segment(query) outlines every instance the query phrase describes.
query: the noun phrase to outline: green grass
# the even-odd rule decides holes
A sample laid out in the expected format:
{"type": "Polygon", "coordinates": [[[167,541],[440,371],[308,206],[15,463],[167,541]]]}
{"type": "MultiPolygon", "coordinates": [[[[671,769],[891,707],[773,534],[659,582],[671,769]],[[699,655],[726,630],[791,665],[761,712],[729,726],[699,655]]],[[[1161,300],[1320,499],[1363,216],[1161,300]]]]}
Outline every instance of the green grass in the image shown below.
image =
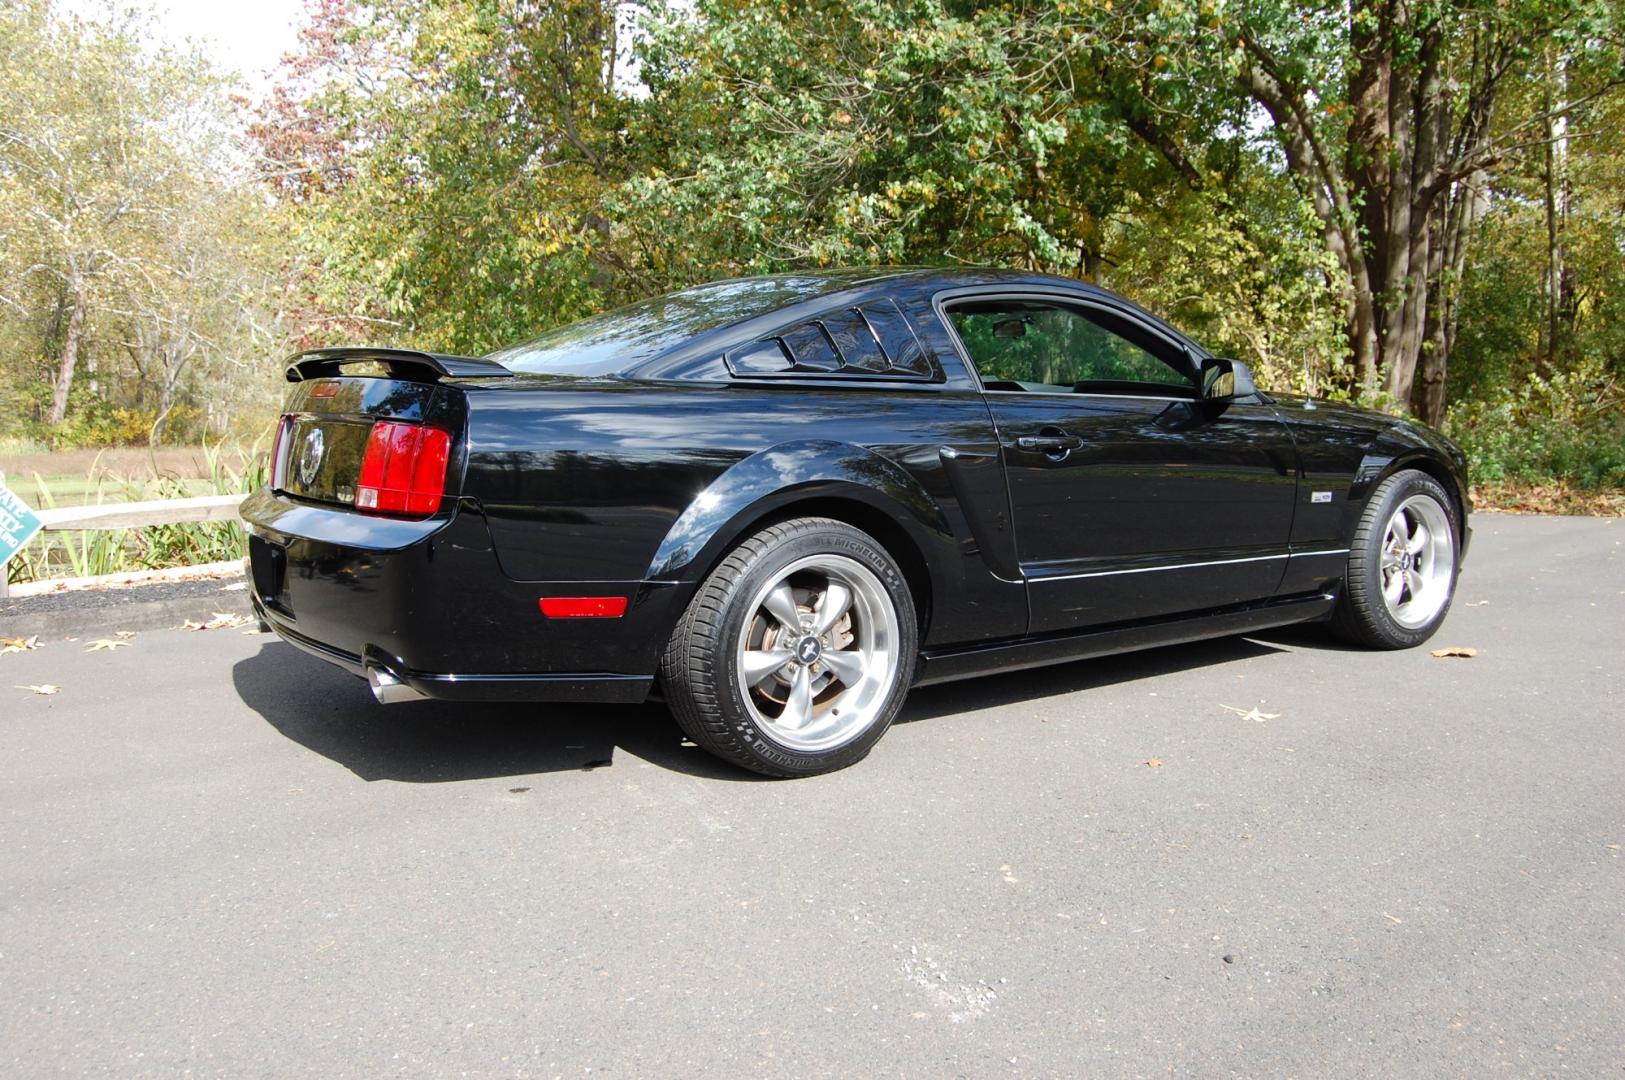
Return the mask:
{"type": "Polygon", "coordinates": [[[133,481],[116,477],[73,474],[35,474],[26,481],[21,477],[8,477],[8,485],[31,502],[40,499],[43,506],[42,492],[47,492],[53,506],[64,507],[135,501],[145,498],[173,498],[217,494],[212,479],[204,477],[164,478],[173,484],[172,490],[183,491],[185,495],[152,495],[144,493],[155,481],[133,481]]]}
{"type": "Polygon", "coordinates": [[[0,436],[0,458],[45,453],[51,451],[49,445],[39,440],[20,436],[12,435],[8,436],[0,436]]]}
{"type": "MultiPolygon", "coordinates": [[[[237,520],[167,524],[128,530],[87,530],[39,534],[6,565],[7,579],[13,584],[70,576],[84,576],[194,565],[240,558],[245,554],[246,536],[237,520]]],[[[258,448],[243,451],[204,444],[202,451],[208,476],[132,479],[109,476],[96,460],[86,475],[49,477],[35,474],[30,484],[18,478],[8,478],[8,485],[41,509],[135,501],[176,499],[201,495],[249,493],[265,484],[266,454],[258,448]]]]}

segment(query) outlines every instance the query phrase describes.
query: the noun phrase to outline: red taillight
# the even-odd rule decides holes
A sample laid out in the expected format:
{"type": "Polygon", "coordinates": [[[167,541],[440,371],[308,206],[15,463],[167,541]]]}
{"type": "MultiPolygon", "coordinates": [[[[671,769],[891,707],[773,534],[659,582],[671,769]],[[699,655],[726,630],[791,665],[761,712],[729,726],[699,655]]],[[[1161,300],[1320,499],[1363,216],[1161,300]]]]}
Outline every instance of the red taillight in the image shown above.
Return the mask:
{"type": "Polygon", "coordinates": [[[429,516],[438,510],[443,497],[451,436],[443,430],[414,424],[380,421],[373,426],[366,446],[354,505],[359,509],[370,512],[416,516],[429,516]]]}
{"type": "Polygon", "coordinates": [[[552,597],[540,598],[539,606],[543,615],[550,618],[618,618],[624,615],[628,604],[628,598],[623,596],[605,597],[552,597]]]}

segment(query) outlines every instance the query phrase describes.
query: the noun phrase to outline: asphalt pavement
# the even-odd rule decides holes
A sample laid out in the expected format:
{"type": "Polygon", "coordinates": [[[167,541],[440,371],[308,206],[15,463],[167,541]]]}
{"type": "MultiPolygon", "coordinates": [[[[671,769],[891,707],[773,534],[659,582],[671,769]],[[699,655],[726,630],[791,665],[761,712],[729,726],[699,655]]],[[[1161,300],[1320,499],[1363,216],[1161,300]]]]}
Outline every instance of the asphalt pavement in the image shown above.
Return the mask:
{"type": "Polygon", "coordinates": [[[686,746],[659,707],[375,706],[363,684],[268,637],[232,629],[138,632],[119,648],[86,649],[122,626],[0,658],[0,1066],[5,1076],[1191,1076],[1619,1076],[1625,1058],[1625,521],[1481,516],[1453,613],[1428,648],[1388,654],[1343,649],[1311,629],[1221,640],[916,691],[900,723],[858,767],[813,781],[762,782],[686,746]],[[1443,646],[1475,647],[1473,658],[1434,658],[1443,646]]]}

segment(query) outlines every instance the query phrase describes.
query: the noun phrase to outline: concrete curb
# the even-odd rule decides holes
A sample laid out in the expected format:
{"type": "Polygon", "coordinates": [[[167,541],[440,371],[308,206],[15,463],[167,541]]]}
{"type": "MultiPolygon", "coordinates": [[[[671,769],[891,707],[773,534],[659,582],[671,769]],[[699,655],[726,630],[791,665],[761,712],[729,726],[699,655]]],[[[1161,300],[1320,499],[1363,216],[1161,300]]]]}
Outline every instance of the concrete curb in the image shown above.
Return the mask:
{"type": "Polygon", "coordinates": [[[219,614],[252,615],[250,595],[241,572],[231,576],[74,590],[0,599],[0,638],[108,636],[119,630],[138,631],[180,627],[187,620],[203,622],[219,614]]]}

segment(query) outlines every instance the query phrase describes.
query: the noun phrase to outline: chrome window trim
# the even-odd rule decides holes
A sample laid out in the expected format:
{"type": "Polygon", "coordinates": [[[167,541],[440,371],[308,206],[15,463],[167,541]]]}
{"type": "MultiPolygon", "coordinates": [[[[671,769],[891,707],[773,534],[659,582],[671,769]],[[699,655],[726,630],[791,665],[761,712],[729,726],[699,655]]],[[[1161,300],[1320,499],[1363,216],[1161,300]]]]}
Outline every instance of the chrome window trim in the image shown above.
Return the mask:
{"type": "Polygon", "coordinates": [[[1071,399],[1092,398],[1111,400],[1136,400],[1191,403],[1199,399],[1192,397],[1176,397],[1135,394],[1116,394],[1069,392],[990,390],[984,389],[980,392],[989,395],[1007,395],[1015,399],[1058,397],[1071,399]]]}
{"type": "Polygon", "coordinates": [[[982,394],[1003,394],[1022,397],[1102,398],[1115,400],[1198,401],[1200,397],[1193,378],[1197,367],[1196,355],[1190,348],[1138,313],[1101,298],[1081,296],[1062,290],[1049,291],[1028,287],[1015,289],[981,286],[948,290],[936,293],[931,300],[932,309],[953,345],[959,358],[982,394]],[[1191,397],[1171,397],[1150,395],[1077,393],[1066,389],[1054,392],[989,390],[979,371],[947,313],[948,304],[981,300],[1037,300],[1084,308],[1094,308],[1136,323],[1185,357],[1192,389],[1191,397]]]}

